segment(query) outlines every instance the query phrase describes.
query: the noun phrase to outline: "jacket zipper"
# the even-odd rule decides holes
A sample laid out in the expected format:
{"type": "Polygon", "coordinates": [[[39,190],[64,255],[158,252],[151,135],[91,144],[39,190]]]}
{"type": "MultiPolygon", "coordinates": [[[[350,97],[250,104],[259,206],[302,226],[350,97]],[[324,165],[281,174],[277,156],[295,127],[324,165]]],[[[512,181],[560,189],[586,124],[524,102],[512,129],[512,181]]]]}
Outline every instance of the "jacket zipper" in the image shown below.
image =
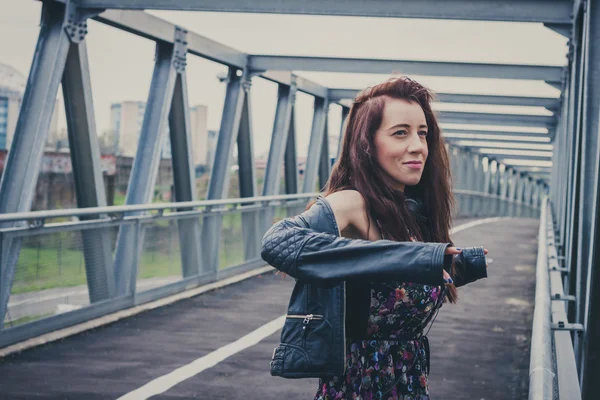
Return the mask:
{"type": "Polygon", "coordinates": [[[311,320],[316,319],[314,320],[319,320],[325,318],[321,315],[314,314],[300,315],[292,315],[288,314],[287,313],[286,318],[294,318],[303,319],[303,324],[308,324],[311,320]]]}

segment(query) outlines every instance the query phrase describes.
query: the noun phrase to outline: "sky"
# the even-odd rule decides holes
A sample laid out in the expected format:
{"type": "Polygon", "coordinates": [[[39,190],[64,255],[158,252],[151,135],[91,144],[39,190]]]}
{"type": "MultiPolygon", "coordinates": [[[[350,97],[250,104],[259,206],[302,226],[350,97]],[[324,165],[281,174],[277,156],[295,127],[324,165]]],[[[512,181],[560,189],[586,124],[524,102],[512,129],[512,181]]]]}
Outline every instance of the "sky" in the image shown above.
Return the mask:
{"type": "MultiPolygon", "coordinates": [[[[229,46],[251,54],[309,55],[335,57],[377,58],[434,61],[478,62],[561,66],[566,64],[567,39],[539,24],[473,21],[405,19],[262,14],[210,13],[167,11],[149,11],[150,13],[229,46]]],[[[109,129],[110,104],[127,100],[146,101],[153,69],[154,42],[90,20],[87,41],[95,115],[98,136],[109,129]]],[[[0,0],[0,63],[5,63],[28,75],[39,31],[41,3],[33,0],[0,0]]],[[[557,97],[560,91],[540,81],[410,76],[436,91],[463,93],[557,97]]],[[[188,54],[187,76],[190,105],[203,104],[208,106],[208,128],[218,130],[226,86],[217,79],[227,71],[225,66],[188,54]]],[[[251,92],[255,153],[258,157],[268,152],[275,110],[277,85],[255,77],[251,92]]],[[[360,89],[387,79],[385,75],[296,72],[327,87],[360,89]]],[[[301,157],[306,155],[312,118],[313,97],[299,92],[296,102],[297,153],[301,157]]],[[[464,105],[440,105],[437,109],[510,113],[524,113],[523,108],[464,105]]],[[[332,105],[329,116],[329,135],[339,135],[340,108],[332,105]]],[[[549,115],[546,109],[531,109],[524,112],[549,115]]],[[[60,115],[65,115],[62,103],[60,115]]]]}

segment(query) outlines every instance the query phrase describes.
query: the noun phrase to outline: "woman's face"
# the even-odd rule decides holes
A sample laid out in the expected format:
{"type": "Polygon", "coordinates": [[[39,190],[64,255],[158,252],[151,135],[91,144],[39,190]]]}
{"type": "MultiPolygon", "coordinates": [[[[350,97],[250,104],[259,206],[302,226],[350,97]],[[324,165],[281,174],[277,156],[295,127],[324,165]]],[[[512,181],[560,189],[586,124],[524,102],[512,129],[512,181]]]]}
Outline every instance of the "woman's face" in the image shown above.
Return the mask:
{"type": "Polygon", "coordinates": [[[428,154],[428,147],[426,139],[428,129],[424,112],[418,103],[392,98],[386,98],[381,125],[375,134],[374,141],[376,149],[376,157],[380,166],[395,184],[395,188],[403,191],[406,185],[411,186],[415,185],[420,181],[428,154]]]}

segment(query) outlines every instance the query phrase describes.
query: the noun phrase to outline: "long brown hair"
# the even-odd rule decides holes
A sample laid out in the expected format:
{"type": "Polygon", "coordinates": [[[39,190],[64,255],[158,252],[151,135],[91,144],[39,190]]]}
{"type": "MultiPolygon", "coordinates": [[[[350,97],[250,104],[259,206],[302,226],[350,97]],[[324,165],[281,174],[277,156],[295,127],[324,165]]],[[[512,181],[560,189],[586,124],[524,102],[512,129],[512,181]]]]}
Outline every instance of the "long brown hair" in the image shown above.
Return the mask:
{"type": "MultiPolygon", "coordinates": [[[[420,84],[406,77],[398,77],[365,89],[356,96],[346,119],[340,156],[333,167],[331,175],[324,189],[325,195],[351,188],[361,193],[365,200],[368,214],[378,222],[378,227],[386,238],[398,241],[408,241],[414,235],[419,241],[452,243],[449,236],[454,199],[451,189],[451,176],[448,156],[436,117],[431,108],[432,92],[420,84]],[[425,114],[428,130],[426,138],[428,149],[428,155],[421,180],[417,185],[405,187],[405,192],[394,189],[390,179],[377,162],[374,141],[374,137],[381,124],[385,103],[388,98],[401,99],[419,104],[425,114]],[[406,205],[406,197],[420,200],[426,220],[418,224],[415,216],[410,213],[406,205]]],[[[457,291],[455,285],[447,285],[447,299],[453,303],[457,301],[457,291]]]]}

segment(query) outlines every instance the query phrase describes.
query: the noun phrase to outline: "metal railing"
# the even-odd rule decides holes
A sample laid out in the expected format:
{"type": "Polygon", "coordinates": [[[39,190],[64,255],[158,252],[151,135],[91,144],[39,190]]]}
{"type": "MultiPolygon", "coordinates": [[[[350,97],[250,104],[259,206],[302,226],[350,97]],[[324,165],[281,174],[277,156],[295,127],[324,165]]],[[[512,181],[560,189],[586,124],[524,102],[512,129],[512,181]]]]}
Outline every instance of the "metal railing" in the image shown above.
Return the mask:
{"type": "MultiPolygon", "coordinates": [[[[0,347],[154,300],[198,286],[264,266],[260,253],[261,238],[275,219],[302,213],[309,199],[316,197],[317,193],[203,201],[42,211],[0,215],[0,266],[3,273],[0,283],[0,299],[5,299],[4,307],[0,304],[4,323],[0,332],[0,347]],[[200,228],[208,222],[213,223],[218,222],[218,237],[207,246],[202,236],[202,257],[195,259],[184,253],[190,244],[186,232],[189,227],[200,228]],[[133,266],[124,273],[118,274],[117,250],[118,238],[124,232],[130,233],[133,250],[133,266]],[[102,236],[108,244],[108,268],[99,250],[102,236]],[[128,288],[125,294],[109,288],[110,284],[128,288]],[[206,261],[205,253],[216,252],[216,262],[206,261]],[[116,281],[126,278],[131,280],[126,285],[116,281]],[[104,275],[97,270],[108,270],[104,275]],[[109,293],[102,297],[96,293],[109,293]]],[[[455,194],[458,201],[458,217],[514,216],[537,217],[539,211],[535,205],[518,202],[499,196],[456,189],[455,194]]]]}
{"type": "Polygon", "coordinates": [[[539,239],[536,273],[536,287],[530,358],[530,369],[529,400],[581,399],[581,394],[575,361],[571,332],[579,333],[582,328],[579,324],[568,324],[566,312],[566,304],[574,298],[564,295],[562,274],[566,271],[560,266],[555,243],[555,228],[549,199],[545,197],[542,201],[539,234],[539,239]]]}

